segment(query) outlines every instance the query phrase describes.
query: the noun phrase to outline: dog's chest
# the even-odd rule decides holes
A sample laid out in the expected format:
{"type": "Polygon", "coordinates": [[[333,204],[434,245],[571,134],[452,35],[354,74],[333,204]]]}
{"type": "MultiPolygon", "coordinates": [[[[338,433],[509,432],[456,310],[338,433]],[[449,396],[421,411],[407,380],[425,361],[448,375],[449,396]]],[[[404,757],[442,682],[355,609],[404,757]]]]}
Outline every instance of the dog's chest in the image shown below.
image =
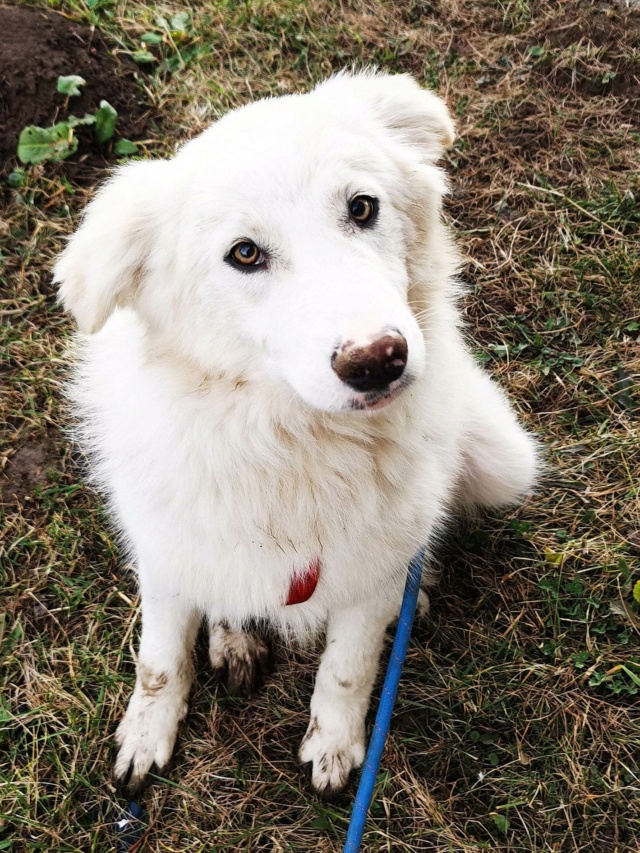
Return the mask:
{"type": "Polygon", "coordinates": [[[170,464],[163,474],[164,483],[146,509],[156,540],[167,539],[167,530],[171,529],[171,564],[179,569],[179,589],[219,618],[266,617],[285,622],[314,621],[340,602],[348,603],[396,582],[396,575],[425,532],[424,465],[411,434],[404,433],[401,442],[390,436],[345,430],[342,434],[318,427],[296,435],[281,427],[268,431],[234,430],[233,424],[210,431],[207,442],[187,431],[175,445],[170,464]]]}

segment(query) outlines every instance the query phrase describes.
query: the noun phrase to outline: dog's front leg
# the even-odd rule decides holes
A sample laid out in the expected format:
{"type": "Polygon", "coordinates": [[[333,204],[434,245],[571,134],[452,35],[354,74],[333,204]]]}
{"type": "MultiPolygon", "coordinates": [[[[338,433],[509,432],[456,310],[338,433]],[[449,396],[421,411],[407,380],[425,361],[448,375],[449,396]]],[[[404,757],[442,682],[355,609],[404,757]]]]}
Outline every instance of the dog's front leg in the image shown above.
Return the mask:
{"type": "Polygon", "coordinates": [[[188,696],[194,675],[192,652],[201,616],[193,607],[181,601],[179,595],[156,595],[142,586],[142,631],[138,660],[136,684],[125,715],[116,732],[116,741],[119,748],[114,769],[114,778],[117,784],[126,785],[130,793],[141,787],[149,771],[153,768],[161,773],[167,766],[173,752],[179,723],[186,716],[188,696]]]}
{"type": "Polygon", "coordinates": [[[311,764],[311,779],[313,787],[323,796],[332,797],[347,786],[351,770],[362,765],[365,752],[365,720],[387,626],[397,614],[397,607],[391,608],[386,604],[373,603],[368,606],[351,607],[332,614],[328,624],[326,649],[322,657],[311,702],[311,720],[299,752],[301,762],[311,764]]]}

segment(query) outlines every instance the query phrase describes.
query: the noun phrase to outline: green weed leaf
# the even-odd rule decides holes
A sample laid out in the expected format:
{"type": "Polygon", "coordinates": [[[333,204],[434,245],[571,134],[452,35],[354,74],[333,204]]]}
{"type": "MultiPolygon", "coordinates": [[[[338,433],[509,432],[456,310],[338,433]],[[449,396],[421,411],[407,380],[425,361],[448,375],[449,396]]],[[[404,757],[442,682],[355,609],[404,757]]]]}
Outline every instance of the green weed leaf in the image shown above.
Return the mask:
{"type": "Polygon", "coordinates": [[[171,37],[176,43],[184,40],[188,37],[189,17],[189,12],[183,12],[172,16],[170,23],[170,33],[171,37]]]}
{"type": "Polygon", "coordinates": [[[75,97],[81,95],[80,87],[85,85],[86,83],[85,79],[77,75],[70,75],[68,76],[59,76],[57,82],[57,92],[65,95],[69,97],[75,97]]]}
{"type": "Polygon", "coordinates": [[[134,143],[127,139],[121,138],[114,144],[113,149],[116,154],[120,156],[128,156],[134,154],[138,151],[138,146],[134,143]]]}
{"type": "MultiPolygon", "coordinates": [[[[2,695],[0,695],[0,724],[5,724],[9,722],[13,719],[13,715],[11,712],[10,707],[8,703],[2,695]]],[[[1,846],[0,849],[4,849],[1,846]]]]}
{"type": "MultiPolygon", "coordinates": [[[[640,677],[628,666],[622,666],[622,669],[626,674],[633,682],[636,686],[640,687],[640,677]]],[[[638,666],[638,664],[635,665],[638,666]]]]}
{"type": "Polygon", "coordinates": [[[507,832],[509,828],[509,821],[504,815],[497,813],[493,813],[492,817],[494,824],[499,831],[503,833],[507,832]]]}
{"type": "Polygon", "coordinates": [[[635,583],[635,584],[633,588],[633,597],[636,602],[640,604],[640,580],[635,583]]]}
{"type": "Polygon", "coordinates": [[[186,35],[189,24],[189,13],[185,11],[174,15],[171,19],[170,25],[172,32],[179,32],[186,35]]]}
{"type": "Polygon", "coordinates": [[[106,100],[102,100],[98,110],[95,115],[94,135],[100,144],[107,142],[114,135],[117,118],[117,112],[106,100]]]}
{"type": "Polygon", "coordinates": [[[573,654],[573,658],[574,666],[578,669],[583,669],[589,661],[591,657],[590,652],[586,650],[582,650],[573,654]]]}
{"type": "Polygon", "coordinates": [[[89,126],[95,124],[96,116],[88,113],[82,118],[79,118],[70,114],[67,121],[70,127],[74,128],[78,126],[89,126]]]}
{"type": "Polygon", "coordinates": [[[19,138],[17,150],[18,159],[24,164],[35,164],[47,161],[59,162],[67,158],[77,150],[78,141],[73,132],[72,128],[68,122],[61,122],[49,128],[43,128],[35,126],[29,126],[23,129],[19,138]]]}
{"type": "Polygon", "coordinates": [[[25,186],[26,180],[26,173],[24,169],[18,168],[9,173],[7,177],[7,184],[12,188],[20,188],[25,186]]]}
{"type": "Polygon", "coordinates": [[[144,44],[153,45],[157,45],[163,43],[163,38],[160,34],[153,32],[147,32],[142,35],[141,40],[144,44]]]}
{"type": "Polygon", "coordinates": [[[139,64],[145,64],[150,63],[156,61],[156,57],[150,52],[145,50],[138,50],[133,53],[132,57],[135,62],[139,64]]]}

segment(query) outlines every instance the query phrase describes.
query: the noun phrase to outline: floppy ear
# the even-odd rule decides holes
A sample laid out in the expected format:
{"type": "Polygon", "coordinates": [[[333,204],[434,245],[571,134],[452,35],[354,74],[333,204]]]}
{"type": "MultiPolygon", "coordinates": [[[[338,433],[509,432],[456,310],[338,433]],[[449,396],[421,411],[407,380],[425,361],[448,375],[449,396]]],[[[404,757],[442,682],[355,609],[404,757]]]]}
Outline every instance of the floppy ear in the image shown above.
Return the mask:
{"type": "Polygon", "coordinates": [[[320,86],[324,87],[335,96],[341,92],[369,106],[384,126],[402,142],[419,150],[423,159],[432,162],[438,160],[455,139],[455,128],[447,107],[443,100],[430,90],[422,89],[409,74],[393,75],[371,71],[365,71],[353,74],[342,72],[320,86]]]}
{"type": "Polygon", "coordinates": [[[156,236],[167,187],[166,178],[167,161],[134,162],[119,169],[111,179],[101,188],[84,213],[82,223],[60,256],[54,268],[54,280],[59,286],[59,300],[73,315],[81,332],[91,333],[98,332],[116,307],[132,303],[144,273],[146,263],[156,236]]]}

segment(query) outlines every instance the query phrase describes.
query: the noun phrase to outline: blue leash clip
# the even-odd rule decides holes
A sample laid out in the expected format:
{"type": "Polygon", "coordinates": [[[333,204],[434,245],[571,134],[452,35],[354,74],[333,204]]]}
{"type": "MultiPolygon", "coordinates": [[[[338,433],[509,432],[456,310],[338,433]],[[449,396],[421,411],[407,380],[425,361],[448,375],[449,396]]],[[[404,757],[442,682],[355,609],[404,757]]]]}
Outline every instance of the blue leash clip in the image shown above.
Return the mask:
{"type": "Polygon", "coordinates": [[[372,733],[356,794],[344,849],[344,853],[356,853],[360,850],[367,816],[371,802],[382,755],[390,727],[391,718],[397,695],[398,686],[406,656],[419,595],[423,566],[426,555],[426,548],[422,547],[413,558],[410,563],[397,627],[372,733]]]}
{"type": "Polygon", "coordinates": [[[117,837],[117,843],[116,848],[119,853],[127,853],[137,847],[143,836],[146,829],[146,815],[144,810],[137,802],[130,802],[115,825],[117,837]]]}

